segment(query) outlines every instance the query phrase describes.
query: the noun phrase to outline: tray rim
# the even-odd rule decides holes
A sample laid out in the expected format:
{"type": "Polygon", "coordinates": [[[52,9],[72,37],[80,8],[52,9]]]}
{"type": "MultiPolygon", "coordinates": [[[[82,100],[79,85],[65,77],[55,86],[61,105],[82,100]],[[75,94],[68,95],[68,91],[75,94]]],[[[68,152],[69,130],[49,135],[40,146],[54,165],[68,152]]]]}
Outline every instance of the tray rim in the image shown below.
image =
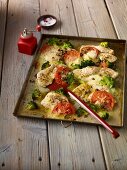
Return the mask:
{"type": "Polygon", "coordinates": [[[110,126],[117,127],[124,127],[125,119],[124,121],[126,107],[125,106],[125,100],[126,94],[125,96],[126,86],[126,81],[125,81],[127,76],[126,71],[126,61],[127,51],[126,47],[127,43],[127,40],[121,39],[102,38],[91,37],[79,36],[62,35],[56,34],[55,34],[41,34],[40,40],[39,40],[37,48],[34,55],[33,54],[33,59],[32,61],[29,69],[24,82],[22,87],[18,98],[14,109],[13,114],[15,117],[24,118],[40,119],[45,120],[60,121],[76,123],[79,123],[92,125],[96,125],[103,126],[100,123],[84,122],[72,120],[68,120],[66,119],[64,120],[60,119],[48,118],[44,118],[40,116],[40,117],[25,115],[19,115],[16,113],[18,109],[18,107],[20,103],[20,99],[22,98],[23,94],[24,91],[28,81],[28,79],[31,73],[32,69],[32,67],[35,61],[39,51],[42,44],[43,38],[58,37],[58,38],[67,39],[71,39],[73,38],[79,40],[83,40],[85,39],[87,41],[94,41],[98,42],[105,41],[117,43],[123,43],[124,45],[124,55],[123,53],[124,61],[124,67],[123,84],[123,92],[122,101],[123,99],[122,108],[122,112],[121,125],[112,125],[110,126]]]}

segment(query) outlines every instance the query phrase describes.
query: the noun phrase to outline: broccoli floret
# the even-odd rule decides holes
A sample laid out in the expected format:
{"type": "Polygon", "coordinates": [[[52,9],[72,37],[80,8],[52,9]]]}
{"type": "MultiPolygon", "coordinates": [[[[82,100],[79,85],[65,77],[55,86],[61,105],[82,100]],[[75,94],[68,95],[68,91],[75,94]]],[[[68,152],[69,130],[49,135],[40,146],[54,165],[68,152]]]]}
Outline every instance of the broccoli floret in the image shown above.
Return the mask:
{"type": "Polygon", "coordinates": [[[102,80],[100,82],[101,85],[105,85],[109,87],[110,88],[114,87],[114,85],[115,83],[113,78],[108,76],[104,76],[102,80]]]}
{"type": "Polygon", "coordinates": [[[48,40],[48,44],[51,45],[60,45],[61,44],[61,40],[57,38],[51,38],[48,40]]]}
{"type": "Polygon", "coordinates": [[[88,114],[83,108],[79,107],[76,112],[77,117],[86,116],[84,117],[88,116],[88,114]]]}
{"type": "Polygon", "coordinates": [[[75,82],[74,74],[71,72],[72,73],[68,73],[66,77],[66,80],[69,85],[75,82]]]}
{"type": "Polygon", "coordinates": [[[68,89],[73,90],[74,89],[79,85],[81,84],[77,81],[79,80],[75,80],[75,82],[69,85],[68,88],[68,89]]]}
{"type": "Polygon", "coordinates": [[[66,96],[68,95],[63,88],[58,88],[60,89],[55,90],[55,92],[66,96]]]}
{"type": "Polygon", "coordinates": [[[86,61],[81,61],[81,68],[83,68],[89,66],[94,66],[96,64],[91,60],[84,60],[86,61]]]}
{"type": "Polygon", "coordinates": [[[41,71],[42,70],[49,67],[50,65],[48,60],[47,62],[43,63],[41,67],[41,71]]]}
{"type": "Polygon", "coordinates": [[[62,43],[64,44],[60,45],[62,46],[60,47],[64,49],[73,48],[73,45],[68,41],[66,41],[62,43]]]}
{"type": "Polygon", "coordinates": [[[56,64],[64,64],[64,61],[60,60],[61,61],[56,61],[56,64]]]}
{"type": "Polygon", "coordinates": [[[107,48],[108,48],[108,42],[102,42],[101,41],[100,46],[107,48]]]}
{"type": "Polygon", "coordinates": [[[42,96],[41,92],[37,89],[35,89],[32,94],[32,99],[34,100],[43,98],[42,97],[42,96]]]}
{"type": "Polygon", "coordinates": [[[38,108],[37,104],[33,101],[29,101],[31,102],[28,102],[27,107],[28,110],[33,110],[38,108]]]}
{"type": "Polygon", "coordinates": [[[114,67],[115,69],[115,64],[110,62],[106,63],[108,64],[108,67],[113,69],[114,67]]]}
{"type": "Polygon", "coordinates": [[[63,49],[73,48],[73,45],[68,41],[63,41],[57,38],[51,38],[48,40],[48,44],[51,45],[56,45],[63,49]]]}
{"type": "Polygon", "coordinates": [[[109,113],[105,111],[103,111],[99,113],[99,116],[105,120],[107,120],[109,117],[109,113]]]}
{"type": "Polygon", "coordinates": [[[72,68],[75,69],[80,69],[81,67],[81,65],[79,64],[71,64],[72,68]]]}
{"type": "Polygon", "coordinates": [[[72,64],[73,69],[80,69],[84,68],[88,66],[94,66],[96,64],[91,60],[84,60],[86,61],[81,61],[81,64],[72,64]]]}
{"type": "Polygon", "coordinates": [[[96,105],[90,103],[89,105],[92,110],[96,112],[98,111],[99,107],[100,106],[96,105]]]}
{"type": "Polygon", "coordinates": [[[64,119],[70,119],[71,117],[72,116],[68,114],[64,116],[64,119]]]}

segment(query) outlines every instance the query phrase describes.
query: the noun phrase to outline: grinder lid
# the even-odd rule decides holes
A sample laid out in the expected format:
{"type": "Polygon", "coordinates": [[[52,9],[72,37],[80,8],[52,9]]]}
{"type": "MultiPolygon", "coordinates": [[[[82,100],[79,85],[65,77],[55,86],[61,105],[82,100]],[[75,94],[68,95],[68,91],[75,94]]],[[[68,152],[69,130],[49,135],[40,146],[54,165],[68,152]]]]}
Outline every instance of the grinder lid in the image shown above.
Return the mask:
{"type": "Polygon", "coordinates": [[[55,16],[51,15],[42,15],[44,16],[40,16],[37,20],[37,23],[42,27],[48,29],[53,27],[57,22],[57,20],[55,16]]]}

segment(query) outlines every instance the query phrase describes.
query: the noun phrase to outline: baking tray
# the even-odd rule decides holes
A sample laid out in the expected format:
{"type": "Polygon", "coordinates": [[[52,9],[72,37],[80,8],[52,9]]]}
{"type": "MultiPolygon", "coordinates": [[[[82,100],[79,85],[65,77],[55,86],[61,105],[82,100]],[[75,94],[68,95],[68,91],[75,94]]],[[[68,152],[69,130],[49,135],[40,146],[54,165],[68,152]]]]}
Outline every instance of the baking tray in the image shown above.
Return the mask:
{"type": "Polygon", "coordinates": [[[24,98],[28,95],[27,93],[27,89],[29,84],[33,82],[32,81],[31,74],[33,77],[34,72],[33,69],[39,57],[41,48],[43,43],[46,39],[54,37],[55,38],[66,39],[73,42],[74,43],[76,42],[77,45],[82,44],[89,44],[95,45],[101,42],[107,41],[110,45],[110,48],[114,50],[116,55],[118,59],[117,62],[117,66],[120,73],[119,78],[120,76],[120,87],[122,95],[121,100],[120,98],[121,107],[119,115],[119,119],[115,118],[117,120],[112,121],[112,119],[107,121],[110,125],[118,127],[122,127],[124,125],[124,121],[125,103],[125,80],[126,74],[125,76],[126,70],[125,72],[126,62],[126,40],[109,39],[105,38],[100,38],[82,37],[70,36],[64,35],[60,35],[42,34],[39,42],[38,47],[35,53],[34,58],[29,70],[25,81],[23,86],[13,114],[18,117],[24,117],[35,118],[55,120],[77,122],[81,123],[96,124],[100,124],[95,119],[91,117],[88,121],[72,120],[55,118],[46,118],[43,113],[43,110],[39,111],[34,111],[31,113],[32,112],[23,113],[22,106],[24,102],[24,98]]]}

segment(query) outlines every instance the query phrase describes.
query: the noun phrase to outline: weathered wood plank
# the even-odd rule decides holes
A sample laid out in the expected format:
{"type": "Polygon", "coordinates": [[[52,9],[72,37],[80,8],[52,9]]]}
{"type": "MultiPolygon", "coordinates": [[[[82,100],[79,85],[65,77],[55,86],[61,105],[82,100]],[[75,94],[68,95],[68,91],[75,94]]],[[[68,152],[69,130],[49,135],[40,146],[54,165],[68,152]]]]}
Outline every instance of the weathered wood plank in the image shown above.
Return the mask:
{"type": "Polygon", "coordinates": [[[80,1],[72,0],[74,6],[74,10],[76,18],[77,25],[78,27],[79,35],[91,37],[111,38],[115,38],[115,33],[110,19],[104,3],[102,0],[86,0],[82,1],[82,4],[80,1]]]}
{"type": "Polygon", "coordinates": [[[44,15],[48,13],[49,14],[51,14],[57,17],[58,21],[57,25],[55,25],[55,27],[51,29],[47,30],[42,30],[42,32],[44,31],[45,33],[56,34],[61,34],[65,35],[67,34],[72,35],[76,35],[77,33],[76,26],[75,28],[74,21],[75,23],[74,18],[74,16],[70,0],[68,1],[66,0],[62,2],[62,0],[56,0],[50,1],[52,0],[47,0],[46,2],[43,0],[41,0],[40,3],[41,16],[42,15],[44,15]]]}
{"type": "Polygon", "coordinates": [[[46,126],[45,121],[34,120],[26,119],[19,119],[15,118],[12,114],[17,100],[19,95],[33,57],[24,55],[18,53],[17,48],[17,43],[20,33],[24,27],[33,28],[36,26],[36,20],[39,15],[39,7],[38,0],[16,1],[10,0],[9,2],[8,9],[7,24],[5,44],[4,51],[3,72],[2,77],[1,96],[3,111],[0,112],[0,127],[1,131],[0,136],[0,169],[4,168],[5,169],[19,170],[20,169],[49,169],[48,149],[47,142],[47,137],[46,126]]]}
{"type": "MultiPolygon", "coordinates": [[[[118,129],[120,136],[117,140],[113,140],[111,136],[107,134],[107,132],[102,129],[101,130],[101,137],[104,150],[104,153],[106,157],[106,161],[108,165],[108,169],[110,170],[111,169],[117,170],[122,169],[127,169],[127,118],[126,114],[127,112],[127,108],[125,111],[125,127],[120,129],[118,129]]],[[[112,20],[118,37],[122,39],[127,39],[127,31],[126,27],[127,23],[127,15],[126,17],[127,11],[127,1],[125,0],[115,0],[117,1],[106,0],[106,1],[109,11],[112,20]]],[[[125,100],[126,102],[127,100],[127,96],[125,100]]],[[[126,80],[126,85],[127,83],[127,78],[126,80]]],[[[124,94],[127,94],[127,90],[126,93],[124,94]]],[[[127,68],[126,71],[127,73],[127,68]]]]}
{"type": "Polygon", "coordinates": [[[49,122],[49,135],[50,151],[51,169],[62,169],[60,170],[69,169],[67,170],[74,169],[74,170],[81,169],[91,169],[89,170],[96,169],[105,169],[103,157],[101,150],[101,147],[99,141],[99,136],[97,132],[95,127],[91,126],[86,126],[82,124],[76,124],[72,125],[66,129],[63,127],[61,127],[60,123],[53,123],[49,122]]]}
{"type": "MultiPolygon", "coordinates": [[[[51,169],[55,170],[59,169],[63,170],[68,169],[105,169],[104,161],[98,134],[98,131],[96,127],[92,126],[77,124],[71,125],[72,126],[65,129],[65,128],[61,126],[60,122],[54,122],[49,121],[48,125],[49,143],[50,153],[51,169]]],[[[49,13],[57,17],[61,23],[62,24],[57,26],[59,27],[52,29],[54,30],[49,30],[45,33],[55,33],[71,35],[78,35],[77,31],[76,30],[75,18],[74,17],[72,5],[70,0],[63,0],[65,1],[59,0],[52,0],[52,2],[49,0],[46,1],[42,0],[40,2],[41,15],[44,14],[49,13]]],[[[83,11],[78,10],[77,14],[83,15],[83,11]]],[[[81,23],[78,28],[80,30],[81,23]]],[[[85,35],[82,33],[80,33],[80,35],[85,35]]],[[[83,4],[81,3],[80,7],[83,4]]]]}
{"type": "MultiPolygon", "coordinates": [[[[111,38],[116,38],[114,30],[112,24],[105,6],[104,2],[100,0],[96,2],[95,0],[93,1],[91,0],[87,1],[83,1],[81,4],[79,1],[73,0],[74,8],[74,9],[76,16],[77,25],[80,25],[81,33],[82,34],[83,34],[83,30],[85,35],[89,36],[93,36],[111,38]],[[83,11],[82,14],[77,12],[79,9],[83,11]]],[[[110,138],[110,140],[113,144],[115,142],[111,135],[104,129],[102,128],[98,128],[101,129],[102,129],[101,134],[101,139],[105,145],[103,145],[104,152],[108,161],[106,161],[107,166],[109,165],[108,160],[112,165],[112,161],[108,159],[111,157],[110,154],[115,156],[115,152],[111,154],[112,149],[112,145],[111,147],[110,146],[110,141],[108,144],[106,138],[110,138]],[[108,149],[109,146],[111,148],[110,149],[108,149]]],[[[80,30],[79,33],[80,35],[80,30]]],[[[111,169],[113,168],[108,168],[111,169]]]]}
{"type": "Polygon", "coordinates": [[[127,128],[121,128],[123,129],[118,129],[119,133],[120,133],[120,137],[117,140],[113,139],[112,138],[104,129],[101,129],[101,137],[104,150],[105,158],[106,156],[107,169],[111,170],[112,168],[112,170],[127,169],[127,128]]]}
{"type": "Polygon", "coordinates": [[[110,16],[111,14],[112,21],[113,23],[118,37],[123,39],[127,39],[127,1],[125,0],[106,0],[106,3],[109,10],[110,16]]]}
{"type": "Polygon", "coordinates": [[[0,26],[1,24],[0,33],[0,88],[1,86],[1,77],[2,67],[3,53],[4,38],[5,32],[5,28],[6,20],[7,6],[7,0],[1,0],[0,3],[0,26]]]}
{"type": "MultiPolygon", "coordinates": [[[[38,14],[38,6],[35,5],[35,1],[17,1],[13,2],[11,0],[9,4],[9,10],[7,32],[5,51],[4,60],[3,80],[2,85],[2,104],[4,109],[0,113],[1,118],[0,123],[1,134],[0,135],[0,169],[23,169],[43,169],[48,168],[47,145],[46,141],[45,124],[43,121],[27,120],[18,120],[12,116],[12,112],[19,94],[31,61],[31,58],[25,58],[25,55],[21,55],[17,54],[15,46],[19,33],[24,26],[34,27],[36,23],[36,18],[38,14]],[[13,33],[14,25],[16,29],[15,34],[13,33]],[[18,19],[24,20],[20,23],[18,19]],[[34,19],[35,24],[33,22],[34,19]],[[38,161],[42,159],[42,161],[38,161]]],[[[98,139],[99,137],[95,127],[81,125],[75,124],[67,129],[62,128],[59,123],[49,122],[48,129],[49,127],[49,136],[51,163],[52,169],[99,169],[103,168],[101,162],[103,163],[103,159],[98,139]]],[[[82,3],[75,0],[73,3],[75,12],[79,35],[106,37],[115,38],[115,33],[114,31],[103,1],[84,0],[82,3]]],[[[106,162],[108,165],[108,169],[127,169],[127,150],[126,152],[127,144],[126,128],[119,130],[121,137],[115,141],[102,127],[101,134],[101,138],[106,158],[106,162]]],[[[59,33],[73,35],[77,35],[73,15],[70,16],[71,11],[70,6],[70,1],[65,2],[57,1],[52,2],[53,8],[50,4],[51,1],[41,2],[42,13],[52,13],[63,21],[63,25],[61,25],[61,29],[57,29],[54,27],[53,31],[47,31],[50,33],[59,33]],[[69,9],[67,15],[64,10],[67,2],[69,5],[65,8],[69,9]],[[67,21],[68,17],[71,24],[67,26],[67,21]],[[44,11],[43,7],[48,10],[44,11]]],[[[122,14],[124,13],[123,7],[126,7],[126,1],[115,1],[115,3],[107,0],[108,7],[112,13],[112,19],[118,34],[118,37],[126,39],[126,29],[126,16],[122,14]],[[120,14],[122,17],[119,22],[120,14]],[[120,12],[115,9],[121,9],[120,12]],[[124,22],[121,23],[122,18],[124,22]]]]}

